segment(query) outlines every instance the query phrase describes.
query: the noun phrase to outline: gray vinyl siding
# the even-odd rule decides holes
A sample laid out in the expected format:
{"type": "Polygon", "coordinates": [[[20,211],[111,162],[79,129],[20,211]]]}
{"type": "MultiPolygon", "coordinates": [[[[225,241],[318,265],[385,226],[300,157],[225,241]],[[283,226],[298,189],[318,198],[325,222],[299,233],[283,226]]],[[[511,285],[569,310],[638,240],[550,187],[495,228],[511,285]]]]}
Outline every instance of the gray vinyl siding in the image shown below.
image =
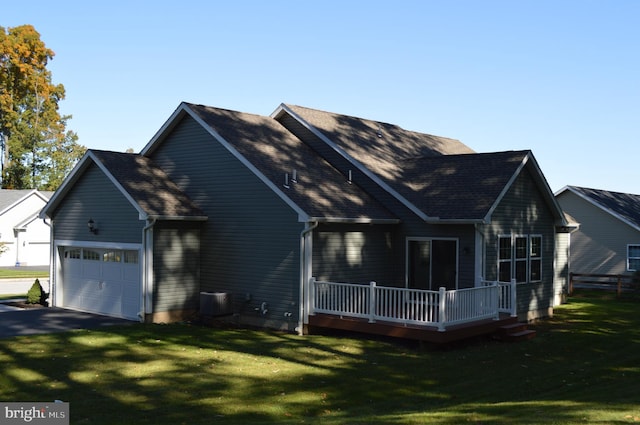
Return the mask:
{"type": "Polygon", "coordinates": [[[318,280],[357,283],[366,283],[374,281],[383,286],[397,286],[400,273],[399,266],[402,260],[395,249],[397,236],[397,226],[388,225],[384,226],[359,225],[322,224],[314,231],[313,244],[314,249],[313,262],[313,274],[318,280]]]}
{"type": "Polygon", "coordinates": [[[390,225],[322,224],[314,231],[313,258],[313,274],[317,279],[338,282],[366,283],[374,281],[383,286],[406,287],[406,268],[407,264],[406,251],[408,238],[431,239],[455,239],[458,244],[458,288],[474,287],[474,227],[461,225],[429,225],[409,214],[406,221],[399,225],[390,225]]]}
{"type": "Polygon", "coordinates": [[[556,233],[556,247],[554,273],[555,271],[554,286],[554,305],[557,305],[563,302],[565,296],[568,292],[569,274],[570,267],[569,254],[570,233],[556,233]]]}
{"type": "Polygon", "coordinates": [[[346,177],[351,170],[352,182],[356,184],[388,209],[395,215],[400,217],[408,213],[413,214],[402,203],[379,185],[358,169],[329,145],[289,115],[286,114],[277,119],[280,123],[302,141],[316,151],[328,162],[336,169],[344,173],[346,177]]]}
{"type": "Polygon", "coordinates": [[[154,312],[163,312],[175,310],[197,310],[199,306],[200,278],[200,250],[199,223],[189,222],[170,222],[158,222],[153,229],[153,243],[154,259],[153,263],[154,285],[154,295],[153,306],[154,312]]]}
{"type": "Polygon", "coordinates": [[[372,260],[366,267],[355,268],[346,263],[346,259],[338,260],[334,253],[341,252],[352,256],[358,254],[348,253],[343,246],[335,245],[338,241],[352,230],[335,230],[336,234],[332,237],[334,248],[328,252],[329,258],[323,259],[317,248],[318,240],[314,240],[314,273],[333,281],[355,280],[360,281],[378,276],[375,280],[381,284],[385,281],[387,285],[404,287],[406,280],[406,241],[408,237],[429,238],[457,238],[459,250],[458,255],[458,288],[474,286],[474,227],[470,225],[435,225],[426,223],[397,199],[359,170],[352,164],[309,130],[287,114],[278,119],[286,128],[319,153],[337,169],[347,174],[351,169],[353,182],[379,201],[397,217],[401,220],[401,224],[388,228],[383,225],[380,231],[376,225],[364,226],[364,231],[372,233],[366,252],[372,260]],[[391,238],[380,239],[380,232],[393,231],[391,238]],[[472,250],[463,256],[462,251],[465,247],[472,250]],[[329,264],[319,264],[320,260],[329,261],[329,264]],[[382,259],[383,252],[389,252],[386,258],[382,259]],[[366,271],[367,266],[372,272],[366,271]]]}
{"type": "Polygon", "coordinates": [[[518,313],[523,314],[529,311],[541,311],[553,306],[554,287],[555,219],[550,208],[546,203],[541,193],[527,168],[524,168],[492,215],[491,224],[484,226],[484,233],[486,248],[486,262],[485,279],[490,280],[497,280],[497,266],[498,236],[503,235],[541,235],[543,247],[542,252],[542,278],[540,282],[518,284],[517,288],[518,298],[518,313]]]}
{"type": "Polygon", "coordinates": [[[202,291],[223,291],[232,293],[235,313],[239,314],[241,319],[254,324],[293,330],[297,324],[299,293],[300,233],[304,227],[295,212],[242,163],[191,118],[186,116],[152,155],[154,160],[209,217],[202,227],[200,264],[201,268],[200,287],[202,291]],[[268,307],[268,313],[264,316],[255,311],[264,302],[268,307]],[[285,313],[293,313],[286,319],[285,313]]]}
{"type": "Polygon", "coordinates": [[[571,234],[570,256],[571,272],[595,274],[626,274],[627,248],[627,244],[640,244],[640,232],[603,210],[595,206],[569,191],[565,191],[556,198],[563,210],[573,217],[580,225],[579,229],[571,234]]]}
{"type": "Polygon", "coordinates": [[[60,240],[76,240],[98,242],[141,243],[144,222],[140,221],[137,211],[96,165],[90,165],[82,178],[77,181],[66,196],[64,202],[53,212],[54,232],[54,238],[60,240]],[[91,217],[99,231],[95,235],[89,232],[87,222],[91,217]]]}

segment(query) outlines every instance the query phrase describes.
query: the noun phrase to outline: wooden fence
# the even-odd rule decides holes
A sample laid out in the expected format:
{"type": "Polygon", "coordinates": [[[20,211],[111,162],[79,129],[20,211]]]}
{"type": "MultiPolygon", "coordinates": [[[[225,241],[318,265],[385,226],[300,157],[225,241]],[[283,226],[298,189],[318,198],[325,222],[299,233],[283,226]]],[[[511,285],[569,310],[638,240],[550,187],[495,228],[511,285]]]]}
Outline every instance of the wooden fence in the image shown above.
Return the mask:
{"type": "Polygon", "coordinates": [[[616,290],[618,297],[626,290],[638,289],[639,285],[634,276],[621,274],[596,274],[574,273],[570,273],[569,290],[569,295],[571,295],[576,287],[588,289],[616,290]]]}

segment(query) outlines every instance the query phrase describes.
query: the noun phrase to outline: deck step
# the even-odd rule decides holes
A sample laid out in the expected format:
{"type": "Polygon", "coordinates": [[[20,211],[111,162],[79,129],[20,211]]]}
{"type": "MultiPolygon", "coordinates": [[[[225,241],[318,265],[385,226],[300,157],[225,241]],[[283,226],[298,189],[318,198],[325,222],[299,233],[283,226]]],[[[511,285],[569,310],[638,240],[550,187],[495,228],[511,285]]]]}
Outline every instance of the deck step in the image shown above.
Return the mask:
{"type": "Polygon", "coordinates": [[[500,327],[494,336],[497,339],[508,342],[514,342],[528,340],[534,338],[536,334],[536,330],[529,330],[527,324],[522,322],[515,323],[504,325],[500,327]]]}

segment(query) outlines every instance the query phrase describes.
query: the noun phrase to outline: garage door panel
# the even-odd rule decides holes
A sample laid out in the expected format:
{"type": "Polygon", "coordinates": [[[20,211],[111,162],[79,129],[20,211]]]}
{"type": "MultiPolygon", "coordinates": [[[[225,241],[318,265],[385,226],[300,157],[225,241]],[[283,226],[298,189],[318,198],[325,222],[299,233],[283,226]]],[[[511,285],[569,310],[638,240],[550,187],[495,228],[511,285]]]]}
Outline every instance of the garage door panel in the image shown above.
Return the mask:
{"type": "Polygon", "coordinates": [[[63,268],[63,307],[136,320],[140,309],[140,295],[141,269],[137,262],[138,252],[134,251],[112,250],[91,248],[87,249],[79,248],[67,248],[64,255],[63,268]],[[137,263],[126,263],[122,260],[133,258],[137,263]],[[131,254],[125,256],[127,252],[131,254]]]}

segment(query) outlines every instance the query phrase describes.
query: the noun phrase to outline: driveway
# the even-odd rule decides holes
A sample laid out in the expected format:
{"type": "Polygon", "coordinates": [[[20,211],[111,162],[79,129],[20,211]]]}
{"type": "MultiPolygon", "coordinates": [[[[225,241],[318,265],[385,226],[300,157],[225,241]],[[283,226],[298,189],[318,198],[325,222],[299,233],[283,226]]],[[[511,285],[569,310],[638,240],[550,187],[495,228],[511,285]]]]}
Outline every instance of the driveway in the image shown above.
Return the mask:
{"type": "Polygon", "coordinates": [[[108,326],[133,324],[137,322],[127,320],[57,308],[53,307],[51,308],[23,309],[17,309],[7,310],[0,312],[0,339],[24,335],[46,334],[53,333],[64,332],[83,329],[94,329],[108,326]]]}

